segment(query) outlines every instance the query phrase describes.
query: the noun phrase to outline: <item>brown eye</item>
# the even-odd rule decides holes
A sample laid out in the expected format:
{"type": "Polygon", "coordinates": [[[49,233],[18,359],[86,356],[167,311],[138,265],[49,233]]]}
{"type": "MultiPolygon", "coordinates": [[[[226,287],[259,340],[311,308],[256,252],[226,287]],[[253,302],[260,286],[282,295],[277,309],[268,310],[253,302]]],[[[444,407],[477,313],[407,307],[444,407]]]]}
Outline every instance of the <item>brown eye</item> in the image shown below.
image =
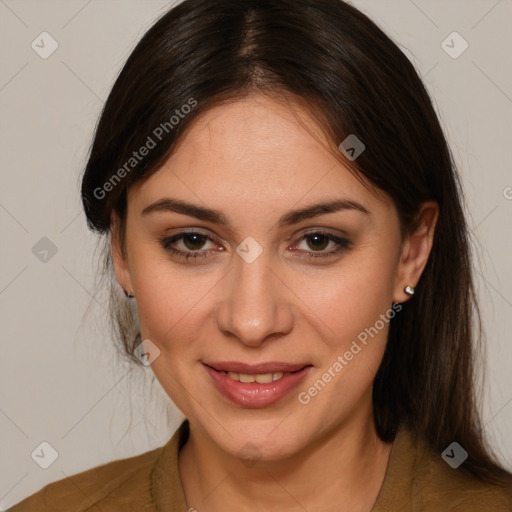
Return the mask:
{"type": "Polygon", "coordinates": [[[311,240],[311,243],[308,242],[308,246],[312,249],[317,250],[322,250],[326,248],[330,241],[331,240],[324,235],[322,234],[314,234],[312,235],[308,235],[304,238],[311,240]]]}
{"type": "Polygon", "coordinates": [[[311,232],[305,234],[301,237],[300,241],[292,250],[302,253],[306,257],[327,257],[332,256],[350,248],[351,244],[347,239],[341,238],[326,232],[311,232]],[[305,242],[306,247],[303,249],[298,246],[303,242],[305,242]]]}
{"type": "MultiPolygon", "coordinates": [[[[204,249],[205,244],[209,242],[214,243],[214,239],[208,235],[198,232],[189,231],[191,232],[182,232],[175,235],[174,236],[161,239],[160,242],[164,250],[170,253],[175,257],[194,261],[210,257],[209,253],[214,252],[209,249],[204,249]]],[[[218,250],[223,250],[219,246],[218,250]]]]}
{"type": "Polygon", "coordinates": [[[192,250],[201,250],[204,245],[208,239],[206,236],[198,233],[188,233],[184,235],[183,234],[182,239],[183,243],[187,249],[192,250]]]}

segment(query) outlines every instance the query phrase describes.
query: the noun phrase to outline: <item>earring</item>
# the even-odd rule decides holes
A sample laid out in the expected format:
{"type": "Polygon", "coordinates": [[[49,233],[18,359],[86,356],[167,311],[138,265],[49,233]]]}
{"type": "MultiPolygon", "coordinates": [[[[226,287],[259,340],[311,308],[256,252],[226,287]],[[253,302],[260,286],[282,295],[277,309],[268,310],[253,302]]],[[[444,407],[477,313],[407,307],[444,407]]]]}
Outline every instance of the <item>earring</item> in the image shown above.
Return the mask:
{"type": "Polygon", "coordinates": [[[407,295],[412,296],[413,296],[415,292],[415,288],[413,286],[407,285],[404,289],[404,291],[407,295]]]}
{"type": "Polygon", "coordinates": [[[131,293],[127,292],[127,291],[123,286],[123,291],[126,297],[128,298],[132,298],[135,296],[131,293]]]}

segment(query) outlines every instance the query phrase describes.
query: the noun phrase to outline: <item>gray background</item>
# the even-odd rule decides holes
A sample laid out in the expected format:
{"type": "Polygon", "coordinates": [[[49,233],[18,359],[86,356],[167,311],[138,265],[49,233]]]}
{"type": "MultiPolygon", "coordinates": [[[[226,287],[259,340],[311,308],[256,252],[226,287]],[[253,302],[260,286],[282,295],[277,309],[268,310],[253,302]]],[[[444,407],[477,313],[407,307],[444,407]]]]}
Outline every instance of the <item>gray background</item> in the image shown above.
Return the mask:
{"type": "MultiPolygon", "coordinates": [[[[105,321],[105,297],[94,298],[89,315],[84,317],[94,287],[96,239],[87,229],[79,197],[79,180],[96,121],[114,79],[137,40],[170,3],[163,0],[0,0],[0,151],[2,184],[0,191],[1,262],[0,293],[2,336],[0,371],[0,511],[7,508],[48,483],[112,460],[135,455],[164,444],[181,421],[181,414],[171,407],[163,391],[151,397],[146,384],[151,378],[149,367],[129,374],[127,366],[116,359],[105,321]],[[48,469],[42,469],[30,455],[45,440],[58,452],[58,457],[48,469]],[[30,46],[34,40],[44,52],[51,48],[47,35],[42,44],[40,34],[46,30],[58,43],[58,49],[45,60],[30,46]],[[53,246],[55,254],[40,251],[53,246]]],[[[482,410],[486,433],[506,466],[512,470],[512,393],[510,365],[512,350],[509,333],[512,327],[511,230],[512,197],[511,152],[511,34],[512,4],[510,0],[413,1],[409,0],[360,0],[353,3],[381,25],[415,63],[433,97],[462,175],[477,255],[476,272],[488,342],[488,359],[482,410]],[[464,42],[455,36],[442,43],[455,30],[470,44],[466,51],[454,59],[444,50],[459,53],[464,42]]]]}

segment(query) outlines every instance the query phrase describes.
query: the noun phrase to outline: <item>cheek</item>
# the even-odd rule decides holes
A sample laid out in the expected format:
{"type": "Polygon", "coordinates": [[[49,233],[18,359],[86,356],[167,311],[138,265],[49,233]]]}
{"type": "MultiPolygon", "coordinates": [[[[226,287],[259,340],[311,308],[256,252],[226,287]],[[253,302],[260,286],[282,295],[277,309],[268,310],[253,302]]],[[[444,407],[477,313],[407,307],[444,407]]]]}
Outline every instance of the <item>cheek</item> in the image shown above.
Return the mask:
{"type": "Polygon", "coordinates": [[[153,339],[162,351],[168,352],[180,350],[184,343],[175,343],[176,339],[185,340],[193,339],[200,325],[205,325],[202,317],[207,300],[204,296],[204,286],[195,280],[181,278],[173,276],[156,280],[148,280],[144,286],[138,288],[137,306],[142,337],[153,339]]]}
{"type": "Polygon", "coordinates": [[[200,358],[200,347],[201,333],[210,319],[206,311],[208,307],[208,296],[206,292],[213,284],[207,284],[205,275],[201,278],[170,270],[170,263],[153,260],[150,264],[146,265],[137,272],[137,308],[142,338],[151,340],[159,349],[160,354],[151,364],[152,371],[164,390],[178,408],[187,415],[192,415],[190,393],[194,394],[190,379],[191,374],[190,365],[200,358]],[[188,393],[183,392],[185,382],[188,393]]]}
{"type": "Polygon", "coordinates": [[[193,274],[190,270],[181,269],[174,263],[160,250],[153,247],[147,250],[140,250],[134,254],[134,264],[132,268],[132,280],[137,291],[136,301],[141,333],[144,338],[148,338],[158,345],[161,351],[168,351],[173,347],[169,340],[176,339],[177,334],[181,338],[188,337],[183,330],[192,329],[194,325],[200,325],[196,318],[201,312],[208,297],[203,297],[210,286],[205,285],[206,275],[193,274]]]}
{"type": "Polygon", "coordinates": [[[396,265],[394,257],[395,251],[388,251],[386,258],[382,248],[375,245],[350,256],[333,271],[318,278],[303,281],[303,289],[297,294],[302,297],[308,297],[305,301],[306,305],[313,310],[329,329],[331,334],[330,338],[334,338],[334,345],[349,342],[361,332],[375,324],[377,320],[391,308],[393,295],[396,265]]]}
{"type": "Polygon", "coordinates": [[[384,251],[382,245],[369,247],[350,258],[328,279],[322,279],[321,285],[311,297],[311,309],[318,313],[317,325],[323,324],[328,326],[328,335],[324,337],[325,351],[322,356],[322,366],[312,392],[317,407],[323,407],[335,414],[340,413],[339,401],[341,396],[345,405],[343,411],[356,407],[358,401],[371,385],[382,359],[386,344],[390,321],[395,315],[392,305],[393,289],[396,264],[394,247],[384,251]]]}

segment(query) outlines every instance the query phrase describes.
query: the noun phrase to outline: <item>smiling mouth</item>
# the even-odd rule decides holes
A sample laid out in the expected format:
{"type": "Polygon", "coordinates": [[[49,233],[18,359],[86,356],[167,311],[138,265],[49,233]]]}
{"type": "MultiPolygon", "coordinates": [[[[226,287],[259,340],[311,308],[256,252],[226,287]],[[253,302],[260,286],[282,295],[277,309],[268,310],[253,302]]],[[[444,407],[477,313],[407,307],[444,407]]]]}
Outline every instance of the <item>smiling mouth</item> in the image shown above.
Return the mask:
{"type": "Polygon", "coordinates": [[[280,380],[284,377],[300,371],[307,367],[313,365],[309,364],[295,365],[284,363],[268,363],[261,365],[256,365],[252,368],[248,365],[241,363],[202,363],[219,373],[226,376],[235,381],[243,383],[253,383],[266,384],[280,380]],[[239,369],[243,371],[234,371],[239,369]],[[289,367],[289,371],[285,370],[289,367]]]}
{"type": "Polygon", "coordinates": [[[313,369],[313,364],[294,364],[279,362],[270,362],[252,365],[240,362],[203,362],[202,363],[217,390],[233,404],[246,408],[260,408],[273,405],[289,394],[313,369]]]}

